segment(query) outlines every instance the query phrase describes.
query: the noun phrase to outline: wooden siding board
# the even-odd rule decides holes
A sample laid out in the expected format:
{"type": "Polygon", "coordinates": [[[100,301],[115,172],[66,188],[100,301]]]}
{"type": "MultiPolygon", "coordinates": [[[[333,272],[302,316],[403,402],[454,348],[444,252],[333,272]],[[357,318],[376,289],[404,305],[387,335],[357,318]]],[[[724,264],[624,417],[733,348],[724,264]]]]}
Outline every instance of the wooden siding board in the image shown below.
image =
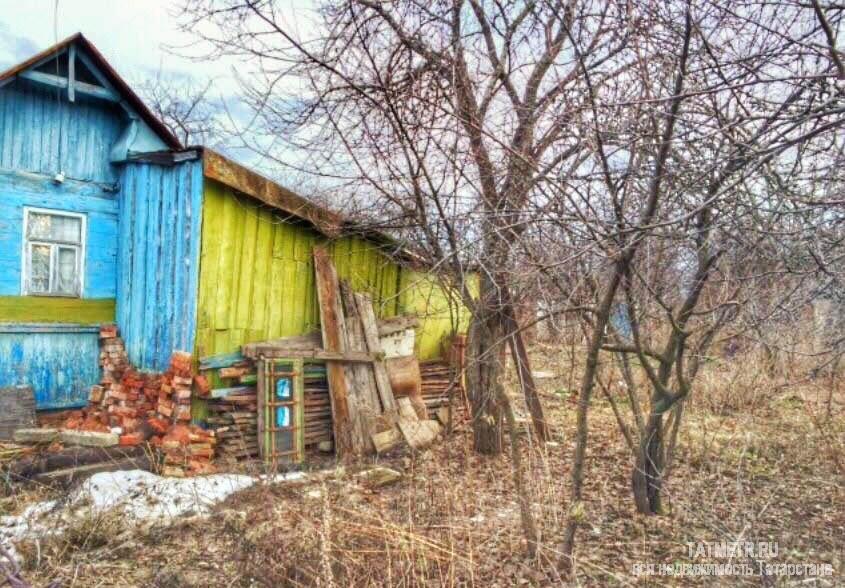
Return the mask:
{"type": "Polygon", "coordinates": [[[403,313],[414,315],[418,317],[421,326],[417,329],[416,346],[417,355],[423,360],[436,358],[441,355],[441,341],[455,332],[466,332],[469,325],[469,312],[449,296],[433,278],[422,273],[407,270],[403,270],[401,282],[401,307],[403,313]]]}
{"type": "Polygon", "coordinates": [[[130,360],[141,369],[165,370],[173,350],[193,350],[196,330],[196,301],[200,226],[202,221],[201,196],[193,193],[202,189],[200,161],[193,161],[170,167],[144,163],[126,164],[121,180],[121,198],[124,214],[120,235],[122,253],[119,274],[125,281],[123,288],[132,295],[118,299],[118,323],[125,341],[130,360]]]}
{"type": "Polygon", "coordinates": [[[99,380],[98,357],[99,353],[98,334],[89,332],[46,332],[42,329],[33,328],[33,332],[0,332],[0,386],[29,385],[34,389],[37,409],[51,409],[81,406],[86,403],[90,386],[99,380]]]}
{"type": "Polygon", "coordinates": [[[113,322],[115,318],[115,299],[87,299],[54,297],[42,297],[0,296],[0,323],[54,323],[71,322],[77,324],[85,324],[94,325],[113,322]]]}
{"type": "MultiPolygon", "coordinates": [[[[271,281],[269,272],[272,262],[272,242],[273,228],[272,224],[258,221],[257,226],[255,247],[254,266],[257,275],[269,277],[265,279],[254,280],[252,304],[250,309],[251,319],[258,313],[254,309],[267,307],[270,302],[267,298],[271,291],[270,287],[271,281]]],[[[253,319],[250,324],[259,326],[255,334],[256,340],[265,340],[269,338],[269,326],[266,321],[256,323],[253,319]]]]}
{"type": "MultiPolygon", "coordinates": [[[[177,247],[176,253],[162,251],[158,272],[157,297],[159,304],[157,311],[160,315],[157,327],[157,337],[163,349],[174,349],[179,336],[178,332],[180,328],[176,311],[181,295],[180,286],[182,282],[177,271],[178,265],[177,260],[184,259],[184,255],[179,252],[177,247]],[[173,328],[164,328],[163,325],[173,325],[173,328]]],[[[182,212],[185,198],[176,198],[173,206],[164,206],[164,199],[159,199],[160,211],[158,232],[161,236],[162,245],[168,243],[176,243],[182,239],[178,228],[186,226],[182,212]]],[[[181,167],[174,177],[173,185],[167,185],[166,181],[171,174],[159,174],[162,193],[183,194],[183,189],[180,180],[183,171],[181,167]]]]}
{"type": "Polygon", "coordinates": [[[238,271],[239,277],[238,282],[239,286],[235,314],[235,324],[242,328],[248,329],[250,325],[250,311],[254,304],[253,295],[255,289],[254,284],[263,280],[254,280],[251,276],[256,273],[255,261],[258,229],[258,215],[244,208],[244,221],[242,227],[242,237],[239,241],[238,271]]]}
{"type": "Polygon", "coordinates": [[[0,152],[0,167],[54,175],[61,167],[69,178],[102,182],[116,182],[119,170],[109,162],[109,150],[120,134],[126,123],[122,113],[116,106],[82,100],[70,103],[65,100],[57,101],[55,93],[23,80],[18,80],[3,87],[0,93],[3,116],[3,148],[0,152]],[[62,156],[59,163],[59,144],[62,156]]]}

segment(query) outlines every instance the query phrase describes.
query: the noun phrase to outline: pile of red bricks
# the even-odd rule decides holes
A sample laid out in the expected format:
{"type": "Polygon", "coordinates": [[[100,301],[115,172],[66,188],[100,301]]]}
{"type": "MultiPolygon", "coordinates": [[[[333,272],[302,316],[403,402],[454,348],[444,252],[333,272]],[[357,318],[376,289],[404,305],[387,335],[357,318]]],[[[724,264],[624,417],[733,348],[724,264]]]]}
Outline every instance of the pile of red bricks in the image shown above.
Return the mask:
{"type": "Polygon", "coordinates": [[[217,470],[211,462],[214,456],[217,439],[212,431],[207,431],[198,427],[179,424],[175,424],[161,437],[154,438],[164,457],[164,463],[161,471],[162,475],[182,477],[182,476],[213,473],[217,470]]]}
{"type": "Polygon", "coordinates": [[[113,325],[101,326],[100,335],[102,378],[100,384],[93,386],[90,393],[89,404],[85,409],[73,412],[64,423],[63,428],[118,433],[121,446],[131,446],[147,442],[160,449],[164,459],[163,474],[168,475],[200,474],[213,471],[212,461],[216,442],[214,433],[191,425],[191,400],[195,388],[199,395],[207,395],[209,386],[205,376],[193,376],[191,354],[184,352],[174,352],[168,368],[163,374],[139,372],[131,366],[122,340],[113,325]]]}

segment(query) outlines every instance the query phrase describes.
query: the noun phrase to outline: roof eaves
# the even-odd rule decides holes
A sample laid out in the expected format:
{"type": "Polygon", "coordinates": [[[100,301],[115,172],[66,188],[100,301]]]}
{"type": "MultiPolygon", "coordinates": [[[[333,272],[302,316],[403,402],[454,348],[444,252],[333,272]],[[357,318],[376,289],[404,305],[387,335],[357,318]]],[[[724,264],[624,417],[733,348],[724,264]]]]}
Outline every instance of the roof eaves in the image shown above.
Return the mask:
{"type": "Polygon", "coordinates": [[[78,32],[44,50],[0,73],[0,85],[48,58],[59,53],[76,42],[89,54],[93,61],[119,93],[121,97],[167,145],[170,149],[179,150],[183,149],[181,143],[169,129],[153,114],[140,98],[122,78],[93,44],[83,34],[78,32]]]}

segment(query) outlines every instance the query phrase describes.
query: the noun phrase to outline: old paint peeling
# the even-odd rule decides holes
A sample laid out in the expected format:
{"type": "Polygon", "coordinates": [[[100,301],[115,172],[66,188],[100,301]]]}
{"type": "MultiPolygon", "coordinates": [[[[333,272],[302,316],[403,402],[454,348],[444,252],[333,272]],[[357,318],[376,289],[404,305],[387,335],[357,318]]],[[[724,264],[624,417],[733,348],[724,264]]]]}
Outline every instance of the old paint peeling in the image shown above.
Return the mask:
{"type": "MultiPolygon", "coordinates": [[[[207,178],[205,187],[196,350],[200,357],[236,351],[244,343],[285,336],[305,334],[320,329],[312,256],[313,246],[326,238],[302,223],[298,223],[251,199],[236,195],[231,189],[207,178]]],[[[355,289],[369,292],[373,296],[379,315],[390,316],[397,312],[400,269],[383,254],[376,245],[357,238],[342,238],[330,243],[330,252],[341,278],[349,279],[355,289]]]]}
{"type": "Polygon", "coordinates": [[[120,246],[117,279],[117,321],[131,361],[141,369],[164,370],[174,350],[193,350],[196,327],[196,297],[199,275],[199,248],[202,217],[202,164],[197,160],[173,166],[162,166],[145,163],[127,164],[121,179],[120,201],[121,213],[119,232],[120,246]]]}
{"type": "Polygon", "coordinates": [[[97,328],[63,326],[51,333],[51,326],[42,327],[34,325],[27,327],[15,326],[7,328],[0,324],[0,386],[31,385],[35,393],[38,410],[77,407],[86,403],[90,386],[99,379],[98,357],[99,351],[97,328]]]}
{"type": "Polygon", "coordinates": [[[109,152],[126,123],[119,106],[98,101],[78,100],[70,104],[64,97],[57,101],[56,93],[23,80],[16,80],[0,90],[0,168],[40,173],[51,177],[61,170],[71,179],[101,182],[115,182],[119,171],[109,163],[109,152]]]}

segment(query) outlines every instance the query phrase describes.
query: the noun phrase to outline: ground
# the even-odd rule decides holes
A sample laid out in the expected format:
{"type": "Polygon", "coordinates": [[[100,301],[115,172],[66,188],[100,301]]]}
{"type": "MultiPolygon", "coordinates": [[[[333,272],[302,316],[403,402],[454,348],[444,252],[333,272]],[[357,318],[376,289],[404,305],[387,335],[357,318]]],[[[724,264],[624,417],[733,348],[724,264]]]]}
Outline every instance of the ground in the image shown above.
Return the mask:
{"type": "MultiPolygon", "coordinates": [[[[569,376],[541,380],[543,400],[553,424],[554,441],[542,448],[527,434],[521,435],[533,513],[542,531],[540,555],[532,560],[526,553],[508,457],[482,457],[471,452],[469,429],[464,425],[436,446],[415,455],[401,453],[376,461],[404,474],[398,483],[374,490],[363,486],[353,474],[366,464],[350,465],[298,483],[259,484],[231,496],[208,517],[184,515],[172,525],[128,529],[119,516],[107,514],[75,524],[65,534],[23,547],[27,560],[22,574],[36,587],[58,578],[66,586],[276,586],[293,585],[476,586],[555,585],[606,586],[773,585],[845,586],[845,408],[839,395],[828,404],[826,383],[810,381],[784,389],[762,389],[746,379],[715,379],[688,409],[675,466],[666,487],[667,513],[646,518],[635,513],[629,487],[632,458],[606,400],[596,396],[591,409],[587,501],[578,538],[574,578],[562,579],[558,572],[558,550],[568,507],[569,474],[574,444],[574,403],[569,376]],[[778,553],[768,563],[831,563],[834,576],[821,579],[760,577],[663,577],[634,574],[636,564],[734,563],[738,560],[689,556],[688,543],[728,541],[772,542],[778,553]]],[[[19,510],[34,497],[25,492],[5,500],[6,511],[19,510]]]]}

